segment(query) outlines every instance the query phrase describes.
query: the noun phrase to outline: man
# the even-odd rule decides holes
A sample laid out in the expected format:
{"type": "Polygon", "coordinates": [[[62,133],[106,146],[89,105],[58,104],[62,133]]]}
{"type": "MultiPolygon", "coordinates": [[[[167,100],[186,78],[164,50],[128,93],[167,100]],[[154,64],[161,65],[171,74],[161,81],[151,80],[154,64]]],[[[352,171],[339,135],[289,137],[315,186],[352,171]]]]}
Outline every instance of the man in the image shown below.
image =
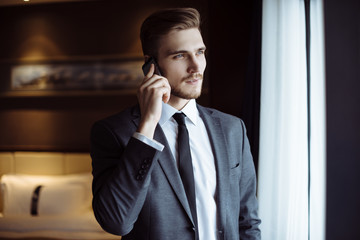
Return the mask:
{"type": "Polygon", "coordinates": [[[155,59],[138,90],[138,105],[94,124],[91,135],[92,146],[91,151],[93,162],[93,207],[96,218],[104,230],[114,234],[122,235],[124,240],[129,239],[139,240],[146,239],[162,240],[191,239],[209,240],[218,239],[260,239],[259,220],[257,215],[256,184],[256,176],[244,125],[240,119],[196,104],[195,99],[200,96],[203,82],[203,75],[206,65],[205,48],[200,31],[200,17],[198,12],[190,7],[189,8],[169,9],[154,13],[145,20],[141,29],[141,39],[145,60],[155,59]],[[183,150],[178,151],[178,124],[173,115],[179,111],[186,115],[185,123],[189,136],[192,167],[191,177],[185,178],[179,172],[183,160],[179,160],[183,150]],[[194,186],[189,190],[185,182],[192,178],[194,186]],[[194,191],[195,196],[193,201],[187,191],[194,191]]]}

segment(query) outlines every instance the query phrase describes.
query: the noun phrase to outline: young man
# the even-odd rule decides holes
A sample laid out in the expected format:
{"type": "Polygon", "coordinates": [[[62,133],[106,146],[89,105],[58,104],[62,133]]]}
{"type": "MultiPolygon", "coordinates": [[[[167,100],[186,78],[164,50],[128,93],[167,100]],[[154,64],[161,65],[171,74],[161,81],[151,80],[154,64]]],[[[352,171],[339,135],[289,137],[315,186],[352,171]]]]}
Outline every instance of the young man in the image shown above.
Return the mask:
{"type": "Polygon", "coordinates": [[[244,125],[240,119],[196,104],[195,99],[200,96],[203,82],[203,74],[206,66],[205,47],[200,31],[200,17],[198,12],[190,7],[189,8],[169,9],[154,13],[145,20],[141,29],[141,38],[145,60],[155,59],[138,90],[138,105],[94,124],[91,135],[92,146],[91,151],[93,162],[93,207],[96,218],[104,230],[114,234],[122,235],[124,240],[129,239],[137,240],[148,239],[160,240],[195,239],[205,240],[226,239],[230,240],[243,239],[260,239],[259,220],[257,213],[258,206],[256,196],[256,176],[244,125]],[[190,177],[184,177],[179,173],[181,166],[180,156],[183,152],[178,144],[178,124],[173,115],[179,111],[186,115],[185,123],[189,137],[192,167],[190,177]],[[191,190],[186,183],[191,177],[193,181],[191,190]],[[193,191],[195,196],[189,197],[187,191],[193,191]]]}

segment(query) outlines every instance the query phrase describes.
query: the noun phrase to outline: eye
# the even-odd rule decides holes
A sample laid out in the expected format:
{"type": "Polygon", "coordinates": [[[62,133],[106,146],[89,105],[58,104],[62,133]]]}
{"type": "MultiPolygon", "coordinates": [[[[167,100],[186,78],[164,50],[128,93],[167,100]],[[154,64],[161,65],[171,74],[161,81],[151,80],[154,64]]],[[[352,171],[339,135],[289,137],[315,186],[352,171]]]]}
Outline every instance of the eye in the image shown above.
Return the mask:
{"type": "Polygon", "coordinates": [[[205,54],[205,50],[203,49],[199,49],[201,50],[198,50],[196,54],[198,55],[202,55],[205,54]]]}
{"type": "Polygon", "coordinates": [[[175,55],[174,54],[174,59],[179,59],[184,57],[184,54],[180,53],[175,55]]]}

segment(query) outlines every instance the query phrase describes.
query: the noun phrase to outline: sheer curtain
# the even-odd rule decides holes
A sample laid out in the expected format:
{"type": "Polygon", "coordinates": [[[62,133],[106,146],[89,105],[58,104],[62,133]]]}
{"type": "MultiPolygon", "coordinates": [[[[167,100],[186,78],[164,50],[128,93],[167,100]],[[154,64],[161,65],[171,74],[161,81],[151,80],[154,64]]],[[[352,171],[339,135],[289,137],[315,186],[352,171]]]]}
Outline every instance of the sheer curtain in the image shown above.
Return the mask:
{"type": "Polygon", "coordinates": [[[259,159],[259,168],[258,175],[259,179],[258,194],[260,206],[259,213],[262,220],[261,226],[263,239],[289,240],[324,239],[324,211],[325,207],[324,196],[325,183],[324,176],[325,171],[324,162],[325,121],[323,61],[322,22],[322,2],[314,0],[311,3],[311,84],[307,87],[305,9],[303,0],[263,0],[262,63],[259,159]],[[308,87],[310,87],[310,107],[308,110],[308,87]],[[310,129],[310,141],[308,141],[308,129],[310,129]],[[308,124],[308,113],[311,119],[308,124]]]}
{"type": "Polygon", "coordinates": [[[326,135],[325,116],[326,115],[325,108],[325,58],[324,27],[323,4],[321,0],[310,0],[311,17],[311,50],[310,54],[311,68],[311,88],[310,99],[311,109],[310,113],[311,119],[311,133],[310,170],[311,185],[310,190],[310,237],[314,240],[325,240],[325,227],[326,191],[326,144],[325,139],[326,135]]]}

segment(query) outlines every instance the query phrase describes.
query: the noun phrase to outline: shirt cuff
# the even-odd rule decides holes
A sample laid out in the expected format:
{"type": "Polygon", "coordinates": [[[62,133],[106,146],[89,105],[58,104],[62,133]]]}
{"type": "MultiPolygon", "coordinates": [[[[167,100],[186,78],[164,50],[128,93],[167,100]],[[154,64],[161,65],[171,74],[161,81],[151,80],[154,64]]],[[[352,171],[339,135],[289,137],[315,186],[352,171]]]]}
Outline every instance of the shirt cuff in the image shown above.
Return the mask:
{"type": "Polygon", "coordinates": [[[164,149],[164,145],[153,139],[151,139],[147,137],[140,133],[136,132],[133,135],[133,137],[152,147],[159,151],[162,151],[164,149]]]}

